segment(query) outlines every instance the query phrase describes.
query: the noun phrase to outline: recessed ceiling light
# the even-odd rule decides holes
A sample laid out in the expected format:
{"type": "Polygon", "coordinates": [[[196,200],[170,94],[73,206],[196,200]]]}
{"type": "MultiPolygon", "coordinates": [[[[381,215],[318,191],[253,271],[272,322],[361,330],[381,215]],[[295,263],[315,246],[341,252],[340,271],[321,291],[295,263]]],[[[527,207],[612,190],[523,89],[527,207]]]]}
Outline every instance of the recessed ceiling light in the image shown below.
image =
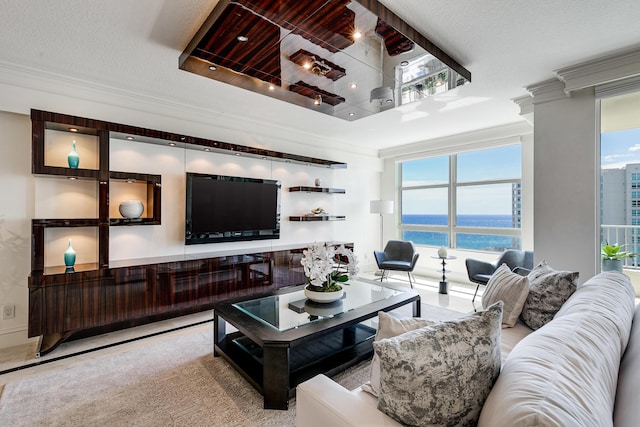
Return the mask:
{"type": "Polygon", "coordinates": [[[357,83],[351,83],[350,86],[350,88],[354,89],[358,87],[357,83]]]}
{"type": "Polygon", "coordinates": [[[409,65],[409,62],[405,60],[403,61],[401,61],[400,64],[401,66],[405,66],[409,65]]]}
{"type": "Polygon", "coordinates": [[[244,35],[239,35],[238,37],[237,35],[237,40],[241,42],[245,42],[248,41],[248,37],[244,35]]]}
{"type": "Polygon", "coordinates": [[[362,37],[362,33],[358,31],[355,31],[353,34],[353,38],[356,39],[358,39],[362,37]]]}
{"type": "Polygon", "coordinates": [[[356,113],[350,112],[347,114],[351,117],[353,117],[355,114],[356,113]]]}
{"type": "Polygon", "coordinates": [[[211,151],[211,149],[207,147],[207,148],[204,149],[205,152],[207,152],[211,151]]]}
{"type": "Polygon", "coordinates": [[[135,180],[133,179],[127,179],[126,183],[127,182],[129,184],[131,184],[135,182],[135,180]]]}
{"type": "Polygon", "coordinates": [[[241,155],[241,153],[237,153],[234,155],[239,156],[241,155]]]}
{"type": "Polygon", "coordinates": [[[303,68],[308,69],[310,69],[312,65],[310,64],[312,63],[306,62],[304,63],[303,64],[303,68]]]}
{"type": "Polygon", "coordinates": [[[176,146],[177,145],[173,142],[169,142],[168,145],[174,147],[172,146],[176,146]]]}
{"type": "Polygon", "coordinates": [[[69,180],[75,180],[78,178],[74,177],[68,177],[69,180]]]}
{"type": "Polygon", "coordinates": [[[78,132],[78,129],[76,128],[69,128],[69,131],[72,132],[78,132]]]}
{"type": "Polygon", "coordinates": [[[210,65],[208,68],[210,69],[208,70],[215,71],[217,70],[217,67],[214,65],[210,65]]]}
{"type": "Polygon", "coordinates": [[[130,141],[134,140],[135,138],[132,136],[127,136],[126,139],[130,141]]]}
{"type": "Polygon", "coordinates": [[[270,84],[268,88],[270,91],[274,91],[275,90],[275,86],[272,84],[270,84]]]}

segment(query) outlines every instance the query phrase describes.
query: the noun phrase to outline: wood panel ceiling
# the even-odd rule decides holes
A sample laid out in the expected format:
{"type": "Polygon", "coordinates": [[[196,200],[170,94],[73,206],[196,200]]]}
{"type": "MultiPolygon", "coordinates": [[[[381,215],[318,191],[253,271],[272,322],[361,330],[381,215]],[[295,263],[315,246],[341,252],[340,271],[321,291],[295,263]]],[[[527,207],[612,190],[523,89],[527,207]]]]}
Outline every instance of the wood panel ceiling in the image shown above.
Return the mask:
{"type": "Polygon", "coordinates": [[[398,105],[408,98],[394,68],[420,57],[434,58],[437,54],[438,62],[453,64],[456,68],[455,81],[462,75],[466,84],[470,79],[470,73],[376,1],[357,2],[349,0],[250,0],[224,1],[218,3],[208,18],[180,57],[180,68],[194,73],[348,120],[356,120],[398,105]],[[396,93],[394,99],[377,102],[370,101],[371,90],[383,86],[391,87],[396,93]],[[373,14],[370,9],[382,14],[384,19],[373,14]],[[423,47],[430,47],[437,53],[429,52],[423,47]]]}

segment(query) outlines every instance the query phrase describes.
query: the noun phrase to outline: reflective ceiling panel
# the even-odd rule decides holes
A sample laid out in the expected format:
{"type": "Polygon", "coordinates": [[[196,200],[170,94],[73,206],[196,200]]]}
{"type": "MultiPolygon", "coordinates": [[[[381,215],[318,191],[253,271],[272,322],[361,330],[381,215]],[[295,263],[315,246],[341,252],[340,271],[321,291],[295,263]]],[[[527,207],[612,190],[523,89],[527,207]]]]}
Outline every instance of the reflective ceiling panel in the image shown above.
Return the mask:
{"type": "Polygon", "coordinates": [[[348,0],[240,0],[236,1],[220,1],[180,57],[180,68],[213,79],[276,98],[339,118],[352,121],[458,87],[470,82],[472,74],[440,49],[375,0],[352,1],[348,0]]]}

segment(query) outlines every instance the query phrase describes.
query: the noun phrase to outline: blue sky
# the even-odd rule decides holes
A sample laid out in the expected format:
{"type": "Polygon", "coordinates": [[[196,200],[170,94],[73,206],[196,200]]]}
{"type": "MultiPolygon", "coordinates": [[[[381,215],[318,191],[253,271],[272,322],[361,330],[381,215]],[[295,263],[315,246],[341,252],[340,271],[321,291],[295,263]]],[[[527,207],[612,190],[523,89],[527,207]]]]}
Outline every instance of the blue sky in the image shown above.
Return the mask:
{"type": "Polygon", "coordinates": [[[601,134],[601,167],[604,169],[621,168],[630,163],[640,163],[640,129],[634,129],[601,134]]]}
{"type": "MultiPolygon", "coordinates": [[[[484,181],[514,178],[521,178],[521,148],[519,144],[497,148],[463,153],[458,154],[457,178],[458,182],[484,181]]],[[[511,214],[511,184],[498,184],[486,186],[459,187],[457,208],[459,214],[466,215],[511,214]]],[[[402,175],[403,179],[403,186],[430,185],[444,184],[448,183],[449,170],[449,156],[441,156],[413,161],[403,163],[402,175]]],[[[408,191],[404,193],[403,206],[403,214],[447,214],[448,206],[447,199],[448,195],[445,188],[408,191]]]]}

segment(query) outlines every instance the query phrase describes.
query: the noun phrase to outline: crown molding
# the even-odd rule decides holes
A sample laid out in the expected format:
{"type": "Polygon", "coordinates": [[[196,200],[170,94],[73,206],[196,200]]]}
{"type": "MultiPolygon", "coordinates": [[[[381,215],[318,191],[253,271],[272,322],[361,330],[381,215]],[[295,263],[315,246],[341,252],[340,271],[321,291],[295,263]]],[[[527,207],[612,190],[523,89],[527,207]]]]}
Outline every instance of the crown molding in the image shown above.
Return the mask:
{"type": "Polygon", "coordinates": [[[524,120],[518,122],[507,124],[500,126],[473,131],[419,142],[386,149],[380,151],[380,158],[394,158],[398,161],[403,161],[428,156],[440,155],[474,150],[514,144],[521,142],[521,137],[525,135],[533,133],[533,128],[529,123],[524,120]]]}
{"type": "MultiPolygon", "coordinates": [[[[288,150],[296,146],[305,146],[310,151],[321,152],[320,156],[326,157],[329,150],[333,158],[337,154],[342,158],[348,153],[374,158],[378,156],[377,150],[367,150],[341,140],[322,137],[311,131],[307,132],[195,105],[186,100],[172,99],[148,93],[143,93],[99,83],[88,80],[16,64],[0,60],[0,83],[20,89],[16,92],[33,91],[39,95],[30,97],[38,100],[36,104],[30,105],[21,97],[5,97],[0,103],[0,109],[17,113],[28,115],[31,108],[41,109],[82,116],[91,115],[107,121],[122,122],[122,116],[131,117],[131,114],[120,114],[108,109],[106,118],[104,105],[144,114],[170,119],[165,122],[170,128],[172,123],[179,122],[178,127],[162,130],[180,133],[187,133],[194,123],[209,128],[215,127],[216,133],[231,134],[235,137],[223,142],[237,143],[247,145],[247,139],[257,148],[273,148],[256,144],[256,140],[262,141],[268,139],[289,145],[288,150]],[[60,105],[78,105],[72,111],[60,111],[60,105]],[[86,111],[87,102],[97,106],[94,111],[86,111]],[[249,129],[259,129],[258,135],[249,129]]],[[[157,127],[148,123],[134,123],[138,125],[152,128],[157,127]]]]}
{"type": "Polygon", "coordinates": [[[534,104],[532,95],[523,95],[523,96],[511,99],[519,108],[521,116],[526,119],[529,123],[533,124],[534,104]]]}
{"type": "Polygon", "coordinates": [[[636,47],[634,49],[592,60],[571,66],[562,68],[555,71],[556,75],[565,85],[565,92],[570,93],[577,90],[640,75],[640,50],[636,47]]]}
{"type": "Polygon", "coordinates": [[[531,101],[533,105],[567,98],[569,96],[565,91],[565,86],[563,82],[554,78],[530,85],[525,88],[531,95],[533,97],[531,101]]]}

